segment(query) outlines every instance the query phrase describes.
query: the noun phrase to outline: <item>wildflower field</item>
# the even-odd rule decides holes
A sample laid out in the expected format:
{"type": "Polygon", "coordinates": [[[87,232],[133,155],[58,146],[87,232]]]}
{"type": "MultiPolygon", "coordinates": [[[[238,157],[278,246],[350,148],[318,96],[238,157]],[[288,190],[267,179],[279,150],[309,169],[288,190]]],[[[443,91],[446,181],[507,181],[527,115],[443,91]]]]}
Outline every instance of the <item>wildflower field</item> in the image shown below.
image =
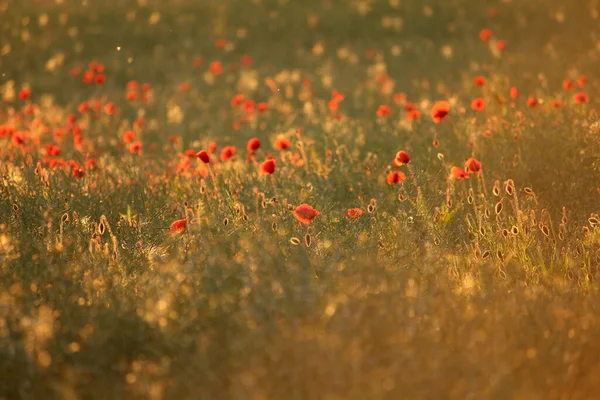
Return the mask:
{"type": "Polygon", "coordinates": [[[454,399],[591,400],[600,398],[600,89],[600,5],[599,1],[518,0],[219,0],[0,0],[0,399],[291,399],[454,399]]]}

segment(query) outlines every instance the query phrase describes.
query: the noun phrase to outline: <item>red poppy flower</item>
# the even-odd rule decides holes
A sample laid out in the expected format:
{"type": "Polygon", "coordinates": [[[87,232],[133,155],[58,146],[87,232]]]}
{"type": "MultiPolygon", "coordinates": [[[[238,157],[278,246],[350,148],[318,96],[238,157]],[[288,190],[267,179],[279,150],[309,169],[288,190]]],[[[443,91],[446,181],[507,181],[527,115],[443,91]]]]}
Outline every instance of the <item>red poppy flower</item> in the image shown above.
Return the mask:
{"type": "Polygon", "coordinates": [[[572,90],[574,86],[572,80],[570,79],[565,79],[563,82],[562,86],[564,90],[572,90]]]}
{"type": "Polygon", "coordinates": [[[247,150],[251,152],[254,152],[260,148],[261,143],[259,139],[257,138],[252,138],[248,141],[247,146],[247,150]]]}
{"type": "Polygon", "coordinates": [[[251,56],[247,55],[242,55],[241,58],[241,63],[245,66],[247,67],[251,65],[253,61],[251,56]]]}
{"type": "Polygon", "coordinates": [[[220,154],[220,158],[222,161],[226,161],[232,158],[236,153],[236,148],[233,146],[227,146],[223,148],[220,154]]]}
{"type": "Polygon", "coordinates": [[[360,217],[364,214],[364,211],[362,209],[358,208],[351,208],[347,210],[347,216],[352,218],[357,219],[360,217]]]}
{"type": "Polygon", "coordinates": [[[145,83],[143,84],[142,84],[141,88],[142,92],[146,93],[150,91],[152,87],[151,86],[149,83],[145,83]]]}
{"type": "Polygon", "coordinates": [[[243,105],[243,109],[246,113],[250,113],[254,111],[255,106],[255,102],[253,100],[249,99],[245,101],[243,105]]]}
{"type": "Polygon", "coordinates": [[[210,142],[208,148],[208,152],[211,153],[215,153],[218,147],[217,143],[215,142],[210,142]]]}
{"type": "Polygon", "coordinates": [[[573,98],[574,98],[575,103],[579,104],[586,103],[589,101],[589,97],[588,97],[587,93],[582,91],[575,94],[573,98]]]}
{"type": "Polygon", "coordinates": [[[485,77],[481,76],[476,76],[474,79],[474,84],[481,87],[485,85],[486,81],[485,77]]]}
{"type": "Polygon", "coordinates": [[[466,171],[461,168],[457,166],[453,166],[451,169],[451,174],[453,178],[458,179],[468,178],[469,176],[466,171]]]}
{"type": "Polygon", "coordinates": [[[133,154],[137,153],[141,150],[143,145],[142,142],[138,141],[139,142],[132,143],[129,147],[129,152],[133,154]]]}
{"type": "Polygon", "coordinates": [[[75,178],[79,179],[83,178],[85,170],[82,168],[77,166],[72,169],[72,174],[75,178]]]}
{"type": "Polygon", "coordinates": [[[482,170],[482,167],[481,162],[474,158],[469,158],[465,163],[465,168],[467,169],[468,173],[476,173],[482,170]]]}
{"type": "Polygon", "coordinates": [[[202,151],[198,152],[196,156],[205,164],[207,164],[210,162],[210,158],[209,153],[205,150],[200,150],[202,151]]]}
{"type": "Polygon", "coordinates": [[[101,85],[105,82],[106,78],[106,76],[102,74],[100,74],[95,77],[95,82],[97,85],[101,85]]]}
{"type": "Polygon", "coordinates": [[[89,103],[87,102],[81,102],[78,107],[78,111],[81,113],[86,113],[89,109],[89,103]]]}
{"type": "Polygon", "coordinates": [[[21,91],[20,89],[19,96],[18,94],[20,100],[24,101],[28,99],[29,99],[31,93],[30,89],[22,89],[21,91]]]}
{"type": "Polygon", "coordinates": [[[387,116],[390,112],[390,110],[388,106],[384,105],[380,105],[377,110],[376,114],[378,117],[382,117],[387,116]]]}
{"type": "Polygon", "coordinates": [[[189,158],[195,158],[197,154],[195,150],[191,149],[187,149],[186,151],[185,149],[184,155],[189,158]]]}
{"type": "Polygon", "coordinates": [[[433,121],[437,124],[441,122],[443,118],[445,118],[449,113],[450,109],[450,105],[448,101],[438,101],[433,105],[431,113],[433,121]]]}
{"type": "Polygon", "coordinates": [[[331,93],[331,95],[332,99],[339,103],[343,101],[345,97],[342,93],[335,89],[333,89],[331,93]]]}
{"type": "Polygon", "coordinates": [[[583,75],[580,75],[577,79],[577,83],[579,87],[584,87],[586,84],[588,80],[587,76],[583,75]]]}
{"type": "Polygon", "coordinates": [[[311,206],[307,204],[300,204],[295,210],[293,214],[296,219],[303,224],[309,225],[313,219],[320,214],[320,213],[311,206]]]}
{"type": "Polygon", "coordinates": [[[417,110],[417,108],[418,108],[416,104],[411,102],[407,102],[404,106],[405,111],[409,112],[412,111],[417,110]]]}
{"type": "Polygon", "coordinates": [[[471,106],[472,110],[477,111],[481,111],[483,110],[485,106],[485,102],[483,98],[476,98],[471,102],[471,106]]]}
{"type": "Polygon", "coordinates": [[[489,29],[482,29],[479,34],[480,39],[483,41],[487,41],[490,39],[492,35],[492,31],[489,29]]]}
{"type": "Polygon", "coordinates": [[[331,111],[336,111],[338,109],[339,105],[339,103],[335,100],[331,100],[328,102],[328,106],[331,111]]]}
{"type": "Polygon", "coordinates": [[[498,50],[504,50],[506,46],[506,41],[502,40],[498,40],[496,43],[496,46],[498,50]]]}
{"type": "Polygon", "coordinates": [[[554,99],[552,102],[552,106],[555,108],[560,108],[562,105],[561,101],[558,99],[554,99]]]}
{"type": "Polygon", "coordinates": [[[402,93],[396,93],[393,97],[394,102],[397,104],[403,104],[406,100],[406,94],[402,93]]]}
{"type": "Polygon", "coordinates": [[[190,90],[191,89],[191,85],[188,81],[180,83],[179,87],[179,91],[182,92],[186,92],[190,90]]]}
{"type": "Polygon", "coordinates": [[[266,174],[272,174],[275,170],[276,165],[276,161],[274,159],[270,159],[263,162],[260,167],[262,172],[266,174]]]}
{"type": "Polygon", "coordinates": [[[171,224],[169,229],[170,233],[183,232],[186,230],[187,226],[187,219],[179,219],[177,220],[176,220],[171,224]]]}
{"type": "Polygon", "coordinates": [[[223,38],[218,38],[215,42],[215,47],[220,49],[225,47],[227,43],[227,40],[223,38]]]}
{"type": "Polygon", "coordinates": [[[104,111],[107,115],[111,115],[116,111],[116,107],[113,103],[109,102],[104,107],[104,111]]]}
{"type": "Polygon", "coordinates": [[[412,110],[407,113],[407,119],[410,121],[412,121],[421,117],[421,112],[418,110],[412,110]]]}
{"type": "Polygon", "coordinates": [[[275,142],[275,147],[279,150],[284,150],[289,148],[290,146],[290,140],[284,137],[278,137],[275,142]]]}
{"type": "Polygon", "coordinates": [[[259,112],[264,112],[268,110],[268,104],[265,102],[261,102],[257,104],[257,108],[259,112]]]}
{"type": "Polygon", "coordinates": [[[234,95],[231,101],[231,105],[233,106],[237,106],[241,105],[244,99],[244,95],[240,94],[235,94],[237,95],[234,95]]]}
{"type": "Polygon", "coordinates": [[[537,103],[537,99],[534,97],[529,97],[527,100],[527,106],[532,108],[536,106],[538,102],[537,103]]]}
{"type": "Polygon", "coordinates": [[[386,182],[389,184],[401,183],[405,181],[406,180],[406,176],[403,172],[399,171],[390,171],[386,177],[386,182]]]}
{"type": "Polygon", "coordinates": [[[139,84],[137,81],[133,80],[127,82],[126,87],[127,90],[135,91],[139,88],[139,84]]]}
{"type": "Polygon", "coordinates": [[[192,62],[194,68],[197,68],[201,66],[203,61],[202,58],[198,57],[195,57],[192,62]]]}
{"type": "Polygon", "coordinates": [[[519,93],[517,88],[513,86],[513,87],[510,88],[510,94],[511,98],[516,99],[518,97],[519,93]]]}
{"type": "Polygon", "coordinates": [[[126,99],[129,101],[135,101],[137,98],[137,93],[133,91],[128,91],[126,94],[126,99]]]}
{"type": "Polygon", "coordinates": [[[134,141],[136,137],[135,133],[131,130],[129,130],[124,133],[123,139],[125,143],[130,143],[134,141]]]}
{"type": "Polygon", "coordinates": [[[397,153],[393,162],[395,166],[399,166],[410,163],[411,159],[409,154],[406,151],[402,150],[397,153]]]}
{"type": "Polygon", "coordinates": [[[95,72],[87,70],[82,76],[82,82],[86,84],[90,84],[93,82],[94,78],[94,73],[95,72]]]}
{"type": "Polygon", "coordinates": [[[215,62],[211,62],[211,63],[209,66],[210,71],[215,75],[219,75],[223,72],[223,68],[221,63],[218,61],[213,61],[215,62]]]}

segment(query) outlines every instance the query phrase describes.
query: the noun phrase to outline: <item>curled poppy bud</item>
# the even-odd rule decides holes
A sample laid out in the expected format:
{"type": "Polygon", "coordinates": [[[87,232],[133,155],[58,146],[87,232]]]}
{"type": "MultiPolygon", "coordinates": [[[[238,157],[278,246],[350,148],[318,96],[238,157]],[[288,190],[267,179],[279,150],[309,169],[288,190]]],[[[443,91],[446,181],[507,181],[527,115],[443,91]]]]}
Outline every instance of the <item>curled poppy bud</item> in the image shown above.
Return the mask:
{"type": "Polygon", "coordinates": [[[205,150],[201,150],[201,151],[196,154],[196,155],[204,164],[208,164],[210,161],[209,153],[205,150]]]}
{"type": "Polygon", "coordinates": [[[261,144],[259,139],[257,138],[253,138],[249,140],[247,144],[247,150],[250,152],[254,152],[259,149],[261,144]]]}
{"type": "Polygon", "coordinates": [[[261,171],[266,174],[272,174],[275,170],[276,165],[276,161],[274,159],[270,159],[265,161],[261,164],[261,171]]]}
{"type": "Polygon", "coordinates": [[[293,213],[295,218],[300,222],[307,225],[311,223],[312,219],[321,214],[311,206],[307,204],[302,204],[295,208],[293,213]]]}
{"type": "Polygon", "coordinates": [[[476,159],[471,157],[465,163],[465,167],[469,173],[476,173],[482,170],[482,166],[480,162],[476,159]]]}

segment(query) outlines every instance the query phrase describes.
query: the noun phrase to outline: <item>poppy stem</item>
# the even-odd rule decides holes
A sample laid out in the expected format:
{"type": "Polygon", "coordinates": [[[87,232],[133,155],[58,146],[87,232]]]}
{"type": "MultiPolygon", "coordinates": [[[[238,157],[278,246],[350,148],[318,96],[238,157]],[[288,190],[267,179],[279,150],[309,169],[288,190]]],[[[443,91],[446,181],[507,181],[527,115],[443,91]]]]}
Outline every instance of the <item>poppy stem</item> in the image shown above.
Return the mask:
{"type": "Polygon", "coordinates": [[[478,175],[478,183],[483,187],[483,191],[486,197],[487,197],[487,189],[485,183],[483,170],[482,169],[478,175]]]}

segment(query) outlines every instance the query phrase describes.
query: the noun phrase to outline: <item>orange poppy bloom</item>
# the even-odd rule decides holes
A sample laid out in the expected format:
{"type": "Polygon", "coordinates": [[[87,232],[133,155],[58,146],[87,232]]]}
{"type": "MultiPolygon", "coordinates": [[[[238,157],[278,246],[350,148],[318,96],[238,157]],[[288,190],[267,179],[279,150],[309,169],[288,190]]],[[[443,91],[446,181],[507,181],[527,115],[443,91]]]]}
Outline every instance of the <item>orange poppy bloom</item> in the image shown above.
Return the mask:
{"type": "Polygon", "coordinates": [[[479,34],[480,39],[483,41],[487,41],[490,39],[492,35],[492,31],[489,29],[482,29],[479,34]]]}
{"type": "Polygon", "coordinates": [[[260,167],[262,172],[266,174],[272,174],[275,170],[276,165],[276,161],[273,159],[268,159],[262,163],[260,167]]]}
{"type": "Polygon", "coordinates": [[[183,232],[186,230],[187,226],[187,219],[178,219],[171,223],[170,228],[169,227],[170,233],[183,232]]]}
{"type": "Polygon", "coordinates": [[[472,110],[477,111],[481,111],[483,110],[485,106],[485,102],[483,98],[476,98],[471,102],[471,106],[472,110]]]}
{"type": "Polygon", "coordinates": [[[388,106],[384,105],[380,105],[377,110],[376,115],[379,117],[383,117],[389,114],[390,112],[390,110],[388,106]]]}
{"type": "Polygon", "coordinates": [[[469,176],[465,170],[457,166],[453,166],[451,169],[451,176],[456,179],[459,179],[468,178],[469,176]]]}
{"type": "Polygon", "coordinates": [[[290,140],[284,137],[278,137],[275,142],[275,147],[279,150],[284,150],[289,148],[290,146],[290,140]]]}
{"type": "Polygon", "coordinates": [[[386,177],[386,182],[391,185],[391,184],[400,183],[404,182],[406,180],[406,176],[403,172],[399,171],[392,171],[391,173],[390,171],[386,177]]]}
{"type": "Polygon", "coordinates": [[[406,151],[402,150],[397,153],[394,160],[393,164],[398,167],[402,165],[410,163],[411,160],[410,156],[406,151]]]}
{"type": "Polygon", "coordinates": [[[474,84],[481,87],[485,85],[486,81],[485,77],[481,76],[476,76],[474,79],[474,84]]]}
{"type": "Polygon", "coordinates": [[[347,210],[347,217],[357,219],[363,215],[364,213],[364,211],[362,209],[358,208],[351,208],[347,210]]]}
{"type": "Polygon", "coordinates": [[[433,105],[431,114],[432,116],[433,121],[437,124],[441,122],[449,113],[450,109],[450,105],[448,101],[438,101],[433,105]]]}
{"type": "Polygon", "coordinates": [[[233,146],[227,146],[223,148],[220,154],[220,159],[223,161],[227,161],[233,157],[236,153],[236,148],[233,146]]]}
{"type": "Polygon", "coordinates": [[[313,219],[320,214],[320,213],[311,206],[307,204],[300,204],[294,211],[294,217],[300,222],[307,225],[310,224],[313,219]]]}
{"type": "Polygon", "coordinates": [[[574,95],[574,99],[575,103],[579,104],[586,103],[589,101],[589,97],[588,97],[587,93],[582,91],[583,92],[579,92],[574,95]]]}

